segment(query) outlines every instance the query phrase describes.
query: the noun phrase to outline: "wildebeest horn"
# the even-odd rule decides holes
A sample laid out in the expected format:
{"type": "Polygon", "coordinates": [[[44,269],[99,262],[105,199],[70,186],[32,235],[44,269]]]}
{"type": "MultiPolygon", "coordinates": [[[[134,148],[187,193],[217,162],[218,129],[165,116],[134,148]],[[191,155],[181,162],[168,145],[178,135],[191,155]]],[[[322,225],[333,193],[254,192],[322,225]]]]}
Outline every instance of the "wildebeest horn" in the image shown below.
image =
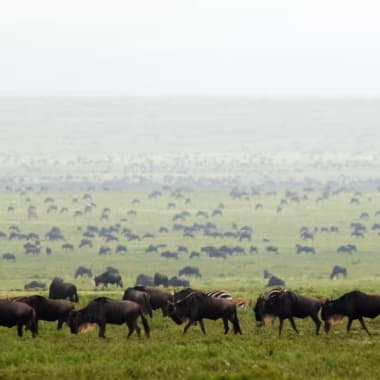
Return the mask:
{"type": "Polygon", "coordinates": [[[178,304],[184,301],[190,297],[191,296],[195,294],[196,294],[196,292],[192,292],[186,296],[182,299],[178,301],[175,302],[175,304],[178,304]]]}

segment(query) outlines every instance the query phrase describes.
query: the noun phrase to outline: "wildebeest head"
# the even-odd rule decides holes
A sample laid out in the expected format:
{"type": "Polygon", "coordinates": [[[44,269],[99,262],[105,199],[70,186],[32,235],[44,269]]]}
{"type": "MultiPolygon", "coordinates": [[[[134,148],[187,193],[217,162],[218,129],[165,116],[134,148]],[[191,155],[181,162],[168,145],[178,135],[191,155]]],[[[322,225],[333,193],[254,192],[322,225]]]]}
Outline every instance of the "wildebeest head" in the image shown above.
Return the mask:
{"type": "Polygon", "coordinates": [[[256,321],[256,325],[259,327],[263,326],[265,323],[264,324],[265,306],[265,299],[263,295],[260,295],[258,298],[254,307],[253,310],[255,317],[256,321]]]}
{"type": "Polygon", "coordinates": [[[167,313],[172,319],[175,323],[180,324],[181,324],[188,319],[188,317],[193,299],[196,293],[193,292],[178,300],[178,298],[175,302],[175,297],[173,297],[173,302],[168,302],[167,309],[167,313]]]}
{"type": "Polygon", "coordinates": [[[88,321],[83,313],[79,311],[73,310],[69,315],[67,322],[70,328],[71,333],[73,334],[77,334],[81,331],[81,326],[87,325],[88,321]]]}
{"type": "Polygon", "coordinates": [[[321,317],[324,322],[325,320],[324,329],[327,334],[330,330],[332,325],[336,323],[339,323],[345,317],[341,313],[339,306],[339,302],[336,300],[328,300],[326,301],[325,301],[322,307],[321,313],[321,317]]]}

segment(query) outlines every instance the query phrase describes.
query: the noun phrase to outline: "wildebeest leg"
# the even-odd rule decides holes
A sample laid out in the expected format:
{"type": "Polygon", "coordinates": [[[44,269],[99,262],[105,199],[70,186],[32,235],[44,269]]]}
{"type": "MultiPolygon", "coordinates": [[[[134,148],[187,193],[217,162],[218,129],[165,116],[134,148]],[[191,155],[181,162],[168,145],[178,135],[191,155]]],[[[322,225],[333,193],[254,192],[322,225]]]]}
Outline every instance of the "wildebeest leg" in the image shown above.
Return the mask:
{"type": "Polygon", "coordinates": [[[195,322],[191,320],[189,320],[189,321],[185,327],[183,333],[185,334],[190,326],[195,322]]]}
{"type": "Polygon", "coordinates": [[[317,316],[316,315],[312,315],[311,317],[313,320],[316,326],[316,335],[319,335],[320,328],[321,326],[321,322],[317,316]]]}
{"type": "Polygon", "coordinates": [[[366,331],[368,335],[371,335],[366,326],[362,317],[360,317],[358,318],[361,324],[362,328],[366,331]]]}
{"type": "Polygon", "coordinates": [[[349,317],[346,329],[348,333],[350,331],[353,319],[349,317]]]}
{"type": "Polygon", "coordinates": [[[290,317],[289,319],[291,323],[292,327],[297,334],[299,334],[299,333],[295,324],[295,322],[293,318],[294,317],[290,317]]]}
{"type": "Polygon", "coordinates": [[[280,318],[279,329],[279,336],[281,336],[283,326],[284,320],[285,319],[280,318]]]}
{"type": "Polygon", "coordinates": [[[22,328],[23,330],[23,325],[22,323],[18,323],[17,328],[17,333],[19,337],[22,337],[23,335],[22,328]]]}
{"type": "Polygon", "coordinates": [[[99,337],[101,338],[105,338],[106,323],[102,322],[97,324],[99,325],[99,337]]]}
{"type": "Polygon", "coordinates": [[[224,318],[223,317],[224,329],[224,333],[227,334],[229,330],[228,321],[228,319],[224,318]]]}
{"type": "Polygon", "coordinates": [[[60,319],[59,318],[57,326],[57,330],[61,330],[64,322],[64,320],[60,319]]]}
{"type": "Polygon", "coordinates": [[[204,335],[206,335],[205,327],[204,324],[203,319],[200,319],[199,322],[201,329],[204,335]]]}

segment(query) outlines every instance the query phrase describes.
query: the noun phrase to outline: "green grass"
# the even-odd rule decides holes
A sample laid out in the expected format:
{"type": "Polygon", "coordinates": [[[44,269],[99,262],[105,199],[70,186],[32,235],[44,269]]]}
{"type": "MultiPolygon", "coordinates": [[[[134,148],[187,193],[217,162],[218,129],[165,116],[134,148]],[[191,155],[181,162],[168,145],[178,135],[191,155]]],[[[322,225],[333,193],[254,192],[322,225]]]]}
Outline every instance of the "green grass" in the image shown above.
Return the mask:
{"type": "MultiPolygon", "coordinates": [[[[377,294],[380,283],[378,268],[380,253],[377,247],[380,237],[371,228],[380,218],[373,215],[380,206],[380,195],[373,193],[363,194],[360,205],[349,205],[352,194],[341,194],[323,202],[314,202],[319,193],[308,193],[309,199],[300,203],[290,203],[281,214],[276,214],[276,208],[284,194],[257,196],[247,201],[232,200],[226,192],[203,192],[185,193],[193,201],[185,206],[184,199],[174,200],[166,193],[161,198],[150,200],[145,192],[131,193],[92,192],[97,207],[91,214],[74,218],[74,210],[83,209],[87,201],[81,200],[77,205],[71,201],[74,196],[81,198],[82,193],[39,193],[31,192],[26,194],[0,193],[0,230],[8,233],[9,224],[18,225],[22,233],[36,232],[43,236],[53,225],[61,228],[66,240],[77,248],[72,252],[62,252],[61,242],[40,241],[43,251],[39,257],[25,257],[22,247],[25,241],[2,240],[0,253],[11,252],[17,256],[16,263],[0,262],[0,293],[2,297],[24,294],[23,285],[36,278],[49,284],[53,276],[59,276],[77,285],[81,302],[78,307],[86,305],[88,301],[102,294],[121,300],[123,290],[111,289],[107,290],[95,289],[89,279],[73,280],[74,270],[80,265],[91,266],[95,274],[101,273],[108,264],[119,268],[125,286],[133,285],[137,274],[160,272],[173,276],[185,265],[198,266],[203,279],[191,280],[192,287],[202,289],[228,289],[234,296],[255,300],[264,289],[263,269],[267,269],[285,279],[288,288],[303,294],[328,297],[335,297],[355,288],[377,294]],[[106,243],[100,238],[94,239],[94,248],[77,249],[82,236],[77,228],[89,225],[109,226],[118,223],[141,235],[146,232],[155,232],[155,238],[130,243],[120,236],[120,241],[107,244],[114,248],[118,243],[128,245],[128,254],[102,257],[97,254],[98,248],[106,243]],[[210,259],[203,254],[200,259],[189,260],[188,255],[182,254],[178,260],[163,259],[156,253],[148,254],[144,252],[148,244],[166,243],[171,251],[178,245],[186,245],[191,252],[207,245],[238,245],[247,248],[251,245],[259,246],[258,255],[235,256],[225,259],[210,259]],[[183,224],[214,222],[220,231],[228,231],[234,222],[240,227],[246,224],[254,228],[253,242],[239,242],[234,239],[211,239],[198,232],[194,239],[184,238],[181,233],[171,231],[173,214],[185,210],[192,214],[183,224]],[[298,231],[303,224],[311,227],[337,225],[340,230],[339,234],[316,233],[314,241],[300,242],[298,231]],[[349,224],[358,220],[362,211],[368,211],[371,218],[359,221],[368,227],[366,239],[351,238],[349,224]],[[328,276],[334,264],[347,266],[349,274],[347,280],[329,281],[328,276]],[[213,211],[221,201],[224,205],[223,216],[208,219],[194,216],[198,210],[213,211]],[[57,206],[69,208],[68,214],[46,213],[47,205],[43,200],[49,196],[54,197],[57,206]],[[358,246],[358,252],[352,255],[338,255],[335,250],[339,245],[352,242],[358,246]],[[316,256],[295,255],[296,243],[315,246],[316,256]],[[37,207],[38,220],[28,220],[26,211],[30,203],[37,207]],[[266,254],[265,247],[269,244],[279,246],[280,255],[266,254]],[[111,209],[109,221],[99,221],[104,206],[111,209]],[[169,234],[158,234],[159,226],[169,227],[169,234]],[[167,204],[173,200],[176,204],[176,210],[167,210],[167,204]],[[47,257],[44,250],[48,246],[53,249],[52,257],[47,257]],[[137,216],[127,216],[129,209],[137,210],[137,216]],[[265,209],[256,211],[255,203],[262,203],[265,209]],[[13,213],[7,213],[7,205],[16,206],[13,213]],[[130,204],[133,198],[140,198],[141,204],[130,204]],[[127,223],[119,220],[124,217],[128,217],[127,223]],[[263,243],[264,238],[270,239],[270,243],[263,243]]],[[[345,324],[334,326],[331,335],[314,336],[314,326],[311,320],[296,320],[301,334],[296,336],[286,321],[283,337],[278,338],[277,326],[258,330],[255,326],[252,311],[239,311],[243,336],[223,335],[222,321],[206,321],[207,336],[202,335],[199,327],[191,328],[186,335],[182,335],[183,328],[157,313],[150,322],[152,330],[151,339],[133,337],[126,341],[127,327],[107,325],[106,340],[97,339],[97,329],[77,336],[71,335],[67,327],[57,332],[54,323],[42,322],[39,337],[32,339],[28,333],[21,339],[17,338],[15,329],[0,328],[0,378],[61,378],[202,379],[206,378],[215,379],[325,379],[378,378],[380,367],[377,348],[380,337],[380,320],[368,321],[367,326],[374,336],[368,337],[355,322],[353,330],[348,336],[345,331],[345,324]]]]}

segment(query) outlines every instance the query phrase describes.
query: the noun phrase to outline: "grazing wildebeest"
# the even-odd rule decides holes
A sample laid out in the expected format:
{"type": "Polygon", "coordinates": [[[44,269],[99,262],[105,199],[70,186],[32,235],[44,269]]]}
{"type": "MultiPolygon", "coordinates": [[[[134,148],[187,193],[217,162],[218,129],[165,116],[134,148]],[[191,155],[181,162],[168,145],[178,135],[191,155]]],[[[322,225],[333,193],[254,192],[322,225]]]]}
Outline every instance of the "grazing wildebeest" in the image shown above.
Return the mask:
{"type": "Polygon", "coordinates": [[[204,318],[214,320],[222,318],[224,325],[224,331],[226,335],[229,330],[228,320],[232,323],[234,332],[235,334],[242,333],[237,315],[236,305],[231,301],[207,296],[205,293],[195,291],[169,305],[168,309],[170,317],[178,324],[182,324],[184,320],[189,320],[184,329],[185,334],[188,328],[196,322],[199,322],[203,334],[207,334],[206,333],[203,321],[204,318]]]}
{"type": "Polygon", "coordinates": [[[168,280],[169,282],[168,276],[159,273],[155,273],[154,276],[154,283],[156,286],[160,286],[161,285],[165,287],[168,287],[168,280]]]}
{"type": "Polygon", "coordinates": [[[154,281],[152,277],[144,274],[139,274],[137,277],[135,285],[138,286],[146,286],[153,287],[155,286],[154,281]]]}
{"type": "Polygon", "coordinates": [[[200,257],[200,253],[195,251],[192,251],[190,254],[189,258],[191,259],[195,258],[199,258],[200,257]]]}
{"type": "Polygon", "coordinates": [[[169,258],[173,258],[178,260],[178,253],[176,252],[165,251],[161,253],[161,257],[169,258]]]}
{"type": "Polygon", "coordinates": [[[76,270],[74,276],[75,280],[76,279],[80,276],[86,276],[91,277],[93,276],[92,271],[90,268],[87,268],[83,266],[79,266],[76,270]]]}
{"type": "Polygon", "coordinates": [[[320,330],[321,322],[318,317],[318,313],[323,304],[322,300],[312,297],[299,295],[293,292],[282,289],[275,289],[258,297],[254,310],[255,317],[258,326],[262,326],[266,315],[268,315],[279,318],[280,322],[279,327],[279,335],[281,335],[284,320],[289,319],[294,330],[298,335],[298,331],[295,324],[294,317],[299,318],[305,318],[310,316],[316,325],[316,333],[318,336],[320,330]]]}
{"type": "Polygon", "coordinates": [[[167,311],[168,303],[173,300],[172,299],[173,297],[171,293],[166,290],[161,289],[153,287],[139,286],[135,286],[135,289],[138,290],[146,292],[150,297],[150,304],[152,309],[155,310],[161,308],[163,316],[167,316],[167,311]]]}
{"type": "Polygon", "coordinates": [[[364,322],[363,317],[374,318],[380,314],[380,296],[376,295],[368,295],[360,291],[355,290],[345,294],[336,300],[327,300],[323,305],[321,314],[322,318],[325,322],[324,328],[326,333],[328,333],[334,320],[341,319],[345,316],[348,316],[347,332],[350,330],[353,320],[358,319],[360,322],[363,329],[370,335],[370,334],[364,322]]]}
{"type": "Polygon", "coordinates": [[[196,278],[200,278],[202,277],[200,271],[199,273],[199,269],[196,267],[187,266],[183,268],[178,272],[179,276],[184,276],[182,275],[191,276],[195,276],[196,278]]]}
{"type": "Polygon", "coordinates": [[[74,309],[74,305],[68,301],[60,300],[51,300],[39,295],[35,295],[27,297],[18,297],[13,300],[24,303],[30,306],[35,310],[37,323],[38,323],[38,320],[53,321],[58,321],[57,330],[61,329],[64,322],[67,322],[69,314],[74,309]]]}
{"type": "Polygon", "coordinates": [[[173,277],[169,279],[169,286],[176,287],[188,287],[190,286],[190,282],[186,279],[181,278],[176,276],[173,276],[173,277]]]}
{"type": "Polygon", "coordinates": [[[50,286],[49,291],[49,298],[52,299],[68,299],[73,302],[79,302],[79,298],[77,292],[76,286],[70,283],[66,283],[61,280],[63,279],[55,278],[54,278],[50,286]]]}
{"type": "Polygon", "coordinates": [[[50,256],[52,253],[52,249],[49,247],[47,247],[46,250],[46,255],[50,256]]]}
{"type": "Polygon", "coordinates": [[[108,272],[104,272],[94,278],[95,283],[95,287],[101,284],[104,286],[108,286],[108,284],[116,285],[118,287],[119,285],[122,289],[123,285],[121,276],[117,274],[113,274],[108,272]]]}
{"type": "Polygon", "coordinates": [[[81,327],[90,323],[96,323],[99,327],[99,337],[105,338],[106,323],[115,324],[121,324],[126,323],[129,330],[128,339],[135,330],[139,337],[141,330],[137,323],[137,317],[141,317],[142,322],[146,336],[149,337],[150,329],[147,321],[143,314],[140,305],[132,301],[117,301],[105,297],[101,297],[92,301],[84,308],[78,311],[74,311],[70,314],[68,322],[72,333],[76,334],[81,331],[81,327]]]}
{"type": "Polygon", "coordinates": [[[133,288],[127,288],[124,293],[122,299],[132,301],[138,303],[141,307],[142,311],[147,314],[152,318],[152,310],[150,302],[150,296],[147,292],[133,288]]]}
{"type": "Polygon", "coordinates": [[[15,262],[16,260],[16,258],[14,254],[10,253],[5,253],[2,255],[2,259],[5,261],[10,261],[15,262]]]}
{"type": "Polygon", "coordinates": [[[64,243],[63,245],[62,243],[62,249],[64,250],[68,250],[73,251],[74,249],[74,248],[73,244],[68,243],[64,243]]]}
{"type": "Polygon", "coordinates": [[[30,282],[26,284],[25,283],[24,290],[37,289],[42,289],[42,290],[46,289],[46,285],[45,283],[34,280],[30,282]]]}
{"type": "Polygon", "coordinates": [[[23,303],[14,301],[6,300],[0,300],[0,325],[4,326],[9,328],[17,325],[17,333],[20,338],[23,334],[23,325],[32,332],[32,336],[34,337],[38,335],[38,326],[36,320],[36,313],[34,309],[28,305],[23,303]]]}
{"type": "Polygon", "coordinates": [[[336,278],[340,276],[341,274],[345,279],[347,276],[347,269],[345,267],[337,265],[335,265],[332,270],[331,274],[330,275],[330,279],[336,278]]]}

